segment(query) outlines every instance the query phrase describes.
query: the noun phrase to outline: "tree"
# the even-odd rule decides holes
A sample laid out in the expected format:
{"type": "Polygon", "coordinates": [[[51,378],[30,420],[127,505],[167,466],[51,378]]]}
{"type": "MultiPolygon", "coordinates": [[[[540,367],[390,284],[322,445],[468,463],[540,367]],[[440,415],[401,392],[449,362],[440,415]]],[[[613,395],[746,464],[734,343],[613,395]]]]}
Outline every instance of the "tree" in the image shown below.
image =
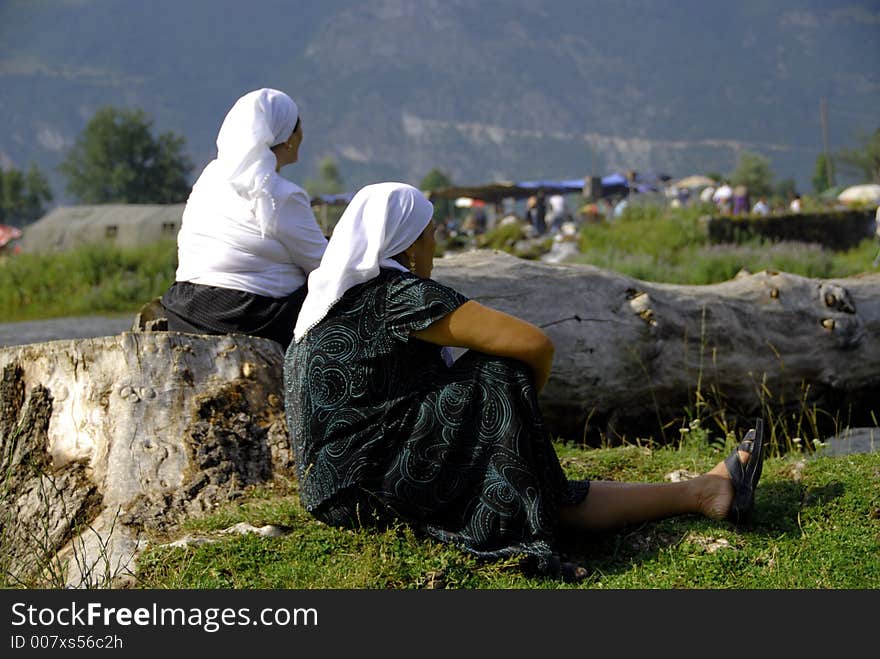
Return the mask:
{"type": "Polygon", "coordinates": [[[0,223],[21,227],[26,225],[40,218],[45,212],[45,204],[52,202],[53,196],[47,178],[33,163],[25,174],[14,168],[0,171],[0,223]]]}
{"type": "Polygon", "coordinates": [[[0,223],[9,224],[13,224],[22,211],[23,204],[24,178],[21,172],[13,167],[6,171],[0,170],[0,223]]]}
{"type": "MultiPolygon", "coordinates": [[[[336,162],[331,156],[326,156],[318,164],[318,179],[307,179],[304,183],[304,187],[311,198],[323,195],[330,195],[342,193],[345,189],[344,183],[336,162]]],[[[344,210],[344,206],[337,205],[319,204],[317,212],[319,224],[326,235],[330,235],[333,228],[340,218],[344,210]]]]}
{"type": "Polygon", "coordinates": [[[774,203],[778,205],[783,205],[787,206],[788,202],[796,195],[798,194],[795,180],[791,178],[787,178],[782,180],[774,187],[773,196],[774,203]]]}
{"type": "Polygon", "coordinates": [[[773,173],[766,158],[754,153],[743,151],[740,156],[736,169],[731,174],[729,178],[733,185],[745,185],[751,196],[756,198],[769,195],[772,190],[773,173]]]}
{"type": "Polygon", "coordinates": [[[815,164],[814,173],[811,180],[814,190],[817,194],[823,192],[831,187],[831,181],[829,177],[829,161],[826,157],[824,153],[820,153],[817,158],[815,164]]]}
{"type": "Polygon", "coordinates": [[[872,134],[863,138],[863,145],[858,148],[840,150],[837,159],[844,169],[861,177],[863,181],[868,182],[880,183],[880,128],[877,128],[872,134]]]}
{"type": "Polygon", "coordinates": [[[426,174],[419,184],[419,188],[424,191],[436,190],[452,186],[453,184],[449,176],[439,169],[433,168],[426,174]]]}
{"type": "Polygon", "coordinates": [[[188,156],[183,153],[185,139],[167,131],[155,138],[152,133],[153,122],[140,110],[130,110],[105,107],[96,112],[76,141],[58,170],[67,178],[67,191],[80,201],[86,203],[180,203],[186,200],[190,187],[188,178],[193,166],[188,156]]]}
{"type": "Polygon", "coordinates": [[[330,194],[338,194],[344,192],[344,183],[338,167],[335,161],[331,156],[327,156],[320,161],[318,167],[318,179],[306,179],[304,186],[312,197],[330,194]]]}

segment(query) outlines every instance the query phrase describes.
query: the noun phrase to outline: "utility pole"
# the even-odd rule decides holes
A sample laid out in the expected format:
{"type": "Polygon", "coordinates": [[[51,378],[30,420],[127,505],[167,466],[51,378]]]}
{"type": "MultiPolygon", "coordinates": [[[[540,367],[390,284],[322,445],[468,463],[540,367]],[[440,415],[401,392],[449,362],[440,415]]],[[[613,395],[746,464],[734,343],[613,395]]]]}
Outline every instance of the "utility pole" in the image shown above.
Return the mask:
{"type": "Polygon", "coordinates": [[[827,180],[830,187],[835,185],[833,167],[831,157],[829,151],[828,128],[827,111],[826,101],[823,96],[820,100],[820,118],[822,131],[827,180]]]}

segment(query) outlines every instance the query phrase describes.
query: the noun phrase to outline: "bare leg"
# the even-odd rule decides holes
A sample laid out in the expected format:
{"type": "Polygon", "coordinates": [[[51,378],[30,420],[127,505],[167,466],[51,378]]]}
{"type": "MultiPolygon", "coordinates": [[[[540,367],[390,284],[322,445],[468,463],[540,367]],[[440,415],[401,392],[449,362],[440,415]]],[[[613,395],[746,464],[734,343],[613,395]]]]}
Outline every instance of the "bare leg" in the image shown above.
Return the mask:
{"type": "MultiPolygon", "coordinates": [[[[697,478],[679,483],[647,483],[596,481],[591,482],[588,496],[578,505],[564,507],[560,512],[560,522],[566,526],[587,530],[604,530],[618,528],[628,524],[650,521],[686,514],[702,514],[714,519],[724,519],[733,500],[734,492],[727,469],[722,460],[710,471],[697,478]]],[[[738,450],[738,456],[743,465],[748,462],[751,454],[738,450]]]]}

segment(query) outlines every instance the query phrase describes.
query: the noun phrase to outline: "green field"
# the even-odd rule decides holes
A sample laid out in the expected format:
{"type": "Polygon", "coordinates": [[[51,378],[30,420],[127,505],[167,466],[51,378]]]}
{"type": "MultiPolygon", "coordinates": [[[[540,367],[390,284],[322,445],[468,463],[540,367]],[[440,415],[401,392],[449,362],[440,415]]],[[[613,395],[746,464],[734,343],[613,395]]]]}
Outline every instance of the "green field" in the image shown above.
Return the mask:
{"type": "MultiPolygon", "coordinates": [[[[178,548],[161,547],[169,538],[156,538],[137,569],[140,588],[227,589],[303,588],[418,589],[443,588],[494,589],[526,588],[645,589],[701,588],[740,589],[863,589],[880,587],[880,453],[825,458],[796,452],[767,459],[759,488],[753,525],[747,528],[694,516],[638,525],[615,532],[562,538],[561,547],[568,559],[580,561],[590,572],[586,580],[575,585],[523,574],[516,559],[489,562],[477,560],[453,547],[419,537],[405,526],[383,531],[334,529],[315,520],[300,506],[295,486],[286,492],[256,490],[246,499],[189,524],[187,535],[213,537],[217,542],[178,548]],[[224,535],[217,532],[239,522],[283,527],[287,533],[275,538],[224,535]]],[[[705,434],[699,433],[677,448],[623,447],[590,450],[561,444],[557,446],[563,466],[570,477],[612,480],[663,481],[664,475],[679,469],[695,472],[706,470],[725,456],[731,445],[707,442],[705,434]]]]}

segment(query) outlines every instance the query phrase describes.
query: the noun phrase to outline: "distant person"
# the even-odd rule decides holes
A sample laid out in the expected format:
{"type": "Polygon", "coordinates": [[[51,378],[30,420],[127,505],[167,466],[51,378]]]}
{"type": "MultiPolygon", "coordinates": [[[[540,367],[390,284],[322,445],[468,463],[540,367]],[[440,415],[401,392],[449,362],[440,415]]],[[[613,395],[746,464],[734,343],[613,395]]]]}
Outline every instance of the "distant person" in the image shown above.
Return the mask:
{"type": "Polygon", "coordinates": [[[546,219],[547,205],[544,189],[539,189],[535,195],[529,199],[530,208],[528,210],[529,216],[529,220],[533,228],[534,235],[539,237],[545,234],[547,230],[546,219]]]}
{"type": "Polygon", "coordinates": [[[601,198],[598,203],[600,213],[602,218],[607,222],[611,222],[614,218],[614,204],[609,199],[605,198],[601,198]]]}
{"type": "Polygon", "coordinates": [[[620,200],[616,202],[613,208],[612,216],[614,220],[621,218],[628,207],[629,204],[628,197],[624,196],[620,200]]]}
{"type": "Polygon", "coordinates": [[[578,214],[578,220],[583,223],[590,224],[595,224],[600,222],[604,219],[603,210],[605,209],[601,205],[604,200],[600,200],[599,202],[589,202],[580,207],[578,214]]]}
{"type": "Polygon", "coordinates": [[[701,203],[707,204],[714,203],[713,198],[716,188],[710,185],[704,188],[700,193],[699,198],[701,203]]]}
{"type": "Polygon", "coordinates": [[[740,215],[747,214],[750,209],[750,200],[747,186],[740,184],[733,189],[733,204],[732,215],[740,215]]]}
{"type": "Polygon", "coordinates": [[[387,182],[367,186],[358,191],[336,225],[320,267],[310,276],[309,291],[284,360],[284,402],[303,508],[326,524],[346,528],[382,528],[402,522],[419,533],[485,559],[519,558],[529,571],[570,581],[587,577],[585,568],[561,559],[557,539],[563,526],[581,535],[674,516],[692,514],[741,523],[751,515],[765,452],[761,419],[727,458],[699,477],[678,483],[634,483],[569,479],[564,472],[542,418],[538,397],[550,375],[554,352],[553,343],[538,326],[478,303],[431,278],[435,245],[433,207],[420,191],[406,184],[387,182]],[[445,345],[468,349],[456,361],[444,358],[445,345]]]}
{"type": "Polygon", "coordinates": [[[439,221],[436,225],[436,238],[439,243],[444,244],[449,238],[449,232],[448,225],[446,221],[439,221]]]}
{"type": "Polygon", "coordinates": [[[712,196],[712,200],[716,205],[719,212],[724,215],[730,214],[732,209],[731,202],[733,194],[733,191],[731,187],[727,182],[723,182],[714,192],[712,196]]]}
{"type": "Polygon", "coordinates": [[[558,194],[549,195],[548,202],[549,210],[547,223],[551,232],[558,234],[561,230],[562,225],[566,220],[566,203],[565,198],[562,194],[558,194]]]}
{"type": "Polygon", "coordinates": [[[237,100],[226,116],[217,135],[217,157],[207,165],[195,183],[184,210],[178,238],[178,264],[175,281],[160,300],[168,319],[168,330],[208,334],[246,334],[272,339],[286,348],[307,290],[307,276],[319,265],[327,243],[313,213],[306,191],[278,175],[282,167],[297,162],[304,129],[296,103],[282,91],[265,88],[250,92],[237,100]]]}
{"type": "Polygon", "coordinates": [[[789,206],[789,210],[794,213],[799,213],[802,209],[802,203],[800,194],[795,194],[791,201],[789,206]]]}
{"type": "Polygon", "coordinates": [[[683,208],[687,207],[690,203],[691,197],[691,192],[689,188],[685,187],[681,187],[676,189],[675,199],[678,201],[679,207],[683,208]]]}
{"type": "Polygon", "coordinates": [[[537,201],[537,197],[533,195],[528,197],[526,201],[525,214],[525,219],[529,226],[531,231],[534,232],[535,218],[534,219],[535,212],[535,208],[537,201]]]}
{"type": "Polygon", "coordinates": [[[483,204],[477,204],[473,207],[472,214],[473,212],[474,228],[475,234],[480,235],[486,233],[488,226],[488,217],[485,205],[483,204]]]}
{"type": "Polygon", "coordinates": [[[752,209],[752,213],[758,215],[766,216],[770,213],[770,209],[764,197],[762,195],[755,204],[752,209]]]}

